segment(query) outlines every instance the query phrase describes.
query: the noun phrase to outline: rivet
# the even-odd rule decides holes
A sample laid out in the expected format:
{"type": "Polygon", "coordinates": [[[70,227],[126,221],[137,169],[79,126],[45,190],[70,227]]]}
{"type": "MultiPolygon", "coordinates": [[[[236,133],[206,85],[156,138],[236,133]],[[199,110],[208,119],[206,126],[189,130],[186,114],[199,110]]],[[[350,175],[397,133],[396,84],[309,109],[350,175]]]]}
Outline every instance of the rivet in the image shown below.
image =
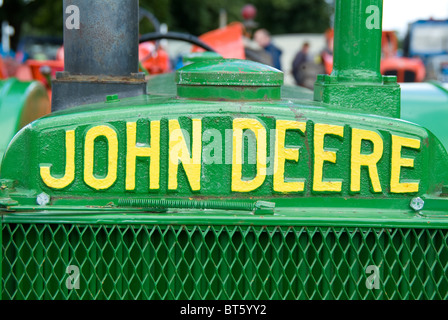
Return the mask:
{"type": "Polygon", "coordinates": [[[411,198],[410,207],[416,211],[419,211],[423,209],[424,205],[424,200],[419,197],[416,197],[412,199],[411,198]]]}
{"type": "Polygon", "coordinates": [[[112,94],[114,95],[107,95],[106,98],[106,102],[114,102],[119,101],[118,96],[117,94],[112,94]]]}
{"type": "Polygon", "coordinates": [[[50,197],[49,195],[45,193],[42,193],[37,196],[36,201],[39,206],[46,206],[50,201],[50,197]]]}

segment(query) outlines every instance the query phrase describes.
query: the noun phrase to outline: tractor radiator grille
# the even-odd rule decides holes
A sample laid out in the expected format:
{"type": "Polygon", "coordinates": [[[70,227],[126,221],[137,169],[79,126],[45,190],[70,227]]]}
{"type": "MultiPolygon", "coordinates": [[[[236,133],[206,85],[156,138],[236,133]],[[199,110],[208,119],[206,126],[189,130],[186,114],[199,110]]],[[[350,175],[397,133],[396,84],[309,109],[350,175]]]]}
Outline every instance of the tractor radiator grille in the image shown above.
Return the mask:
{"type": "Polygon", "coordinates": [[[416,229],[306,227],[199,226],[149,225],[80,225],[58,224],[22,224],[2,223],[2,299],[9,299],[265,299],[448,299],[448,230],[416,229]]]}

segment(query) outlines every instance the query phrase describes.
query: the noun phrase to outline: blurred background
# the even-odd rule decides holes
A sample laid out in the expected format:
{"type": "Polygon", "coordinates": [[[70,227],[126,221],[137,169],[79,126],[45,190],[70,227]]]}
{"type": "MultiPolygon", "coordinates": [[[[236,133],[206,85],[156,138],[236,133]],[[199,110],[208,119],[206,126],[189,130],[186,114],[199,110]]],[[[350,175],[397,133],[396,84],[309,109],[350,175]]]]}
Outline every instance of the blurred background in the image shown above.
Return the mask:
{"type": "MultiPolygon", "coordinates": [[[[225,58],[244,58],[268,64],[284,71],[286,84],[312,88],[317,74],[332,72],[332,53],[334,0],[253,0],[249,3],[245,0],[139,0],[143,14],[140,18],[140,34],[174,31],[194,35],[209,45],[225,58]]],[[[383,53],[382,74],[397,75],[399,82],[417,82],[431,79],[448,82],[448,0],[384,0],[383,29],[383,53]]],[[[63,58],[62,37],[63,27],[62,0],[0,0],[1,45],[0,52],[0,78],[15,77],[25,80],[32,78],[40,80],[50,89],[55,72],[63,70],[63,58]]],[[[187,54],[201,49],[181,41],[169,40],[159,40],[140,44],[141,70],[150,75],[170,72],[184,65],[183,57],[187,54]]]]}

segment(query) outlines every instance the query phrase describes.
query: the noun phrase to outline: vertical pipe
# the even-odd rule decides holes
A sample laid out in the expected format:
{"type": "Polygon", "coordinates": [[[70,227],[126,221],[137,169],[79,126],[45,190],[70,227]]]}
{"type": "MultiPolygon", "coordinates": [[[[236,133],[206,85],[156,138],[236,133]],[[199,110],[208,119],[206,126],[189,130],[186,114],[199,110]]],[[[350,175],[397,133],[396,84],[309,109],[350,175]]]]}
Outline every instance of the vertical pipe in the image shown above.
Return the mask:
{"type": "Polygon", "coordinates": [[[365,113],[372,113],[382,116],[400,118],[401,95],[399,86],[395,76],[382,76],[380,72],[382,27],[382,16],[383,0],[336,0],[334,48],[334,60],[333,71],[331,75],[318,75],[314,88],[314,100],[335,106],[352,112],[365,113]]]}
{"type": "Polygon", "coordinates": [[[73,75],[94,75],[127,76],[138,71],[138,0],[64,0],[64,50],[65,70],[73,75]]]}
{"type": "Polygon", "coordinates": [[[339,82],[349,81],[354,82],[382,82],[382,78],[380,72],[381,48],[382,28],[382,16],[383,0],[336,0],[334,48],[334,65],[332,75],[337,76],[339,82]]]}
{"type": "Polygon", "coordinates": [[[144,73],[138,73],[138,35],[139,13],[138,0],[64,0],[63,9],[65,72],[56,72],[56,78],[52,84],[52,111],[62,110],[76,106],[97,103],[105,101],[108,95],[117,95],[121,98],[134,97],[146,94],[146,82],[144,73]]]}

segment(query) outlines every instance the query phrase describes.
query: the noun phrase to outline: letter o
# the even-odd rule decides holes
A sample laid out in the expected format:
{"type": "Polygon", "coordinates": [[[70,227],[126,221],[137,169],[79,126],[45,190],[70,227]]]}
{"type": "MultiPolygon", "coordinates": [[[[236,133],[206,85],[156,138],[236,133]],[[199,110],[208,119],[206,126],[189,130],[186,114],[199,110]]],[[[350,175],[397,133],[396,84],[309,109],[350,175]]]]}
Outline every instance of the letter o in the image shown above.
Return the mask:
{"type": "Polygon", "coordinates": [[[118,142],[116,130],[108,126],[102,125],[101,126],[91,127],[86,134],[85,141],[84,164],[84,180],[87,185],[97,190],[102,190],[107,189],[115,183],[117,176],[118,152],[118,142]],[[104,136],[108,143],[108,168],[106,178],[96,178],[94,175],[94,153],[95,141],[99,136],[104,136]]]}

